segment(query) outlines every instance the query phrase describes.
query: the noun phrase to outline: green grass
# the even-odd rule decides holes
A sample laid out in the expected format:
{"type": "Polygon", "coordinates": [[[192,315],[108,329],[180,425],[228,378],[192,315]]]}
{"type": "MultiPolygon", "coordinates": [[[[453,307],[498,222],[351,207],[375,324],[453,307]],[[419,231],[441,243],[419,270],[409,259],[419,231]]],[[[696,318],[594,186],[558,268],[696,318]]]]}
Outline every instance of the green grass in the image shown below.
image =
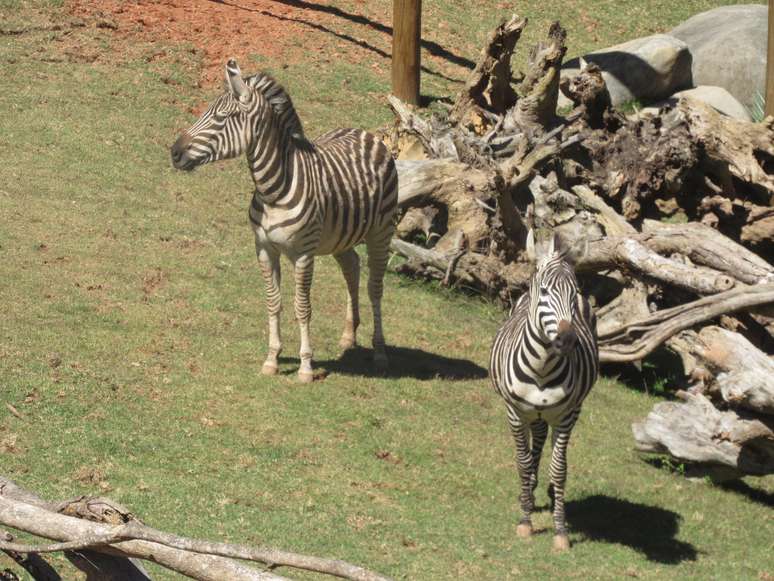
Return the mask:
{"type": "MultiPolygon", "coordinates": [[[[149,525],[189,536],[270,545],[357,562],[400,579],[635,578],[755,579],[771,570],[774,478],[749,479],[731,489],[692,481],[643,461],[632,451],[631,422],[644,416],[659,398],[603,378],[591,395],[571,444],[568,515],[575,546],[569,555],[551,555],[548,511],[537,513],[538,536],[521,543],[515,536],[517,483],[504,410],[484,376],[489,345],[503,313],[493,305],[389,274],[385,299],[385,327],[394,369],[388,378],[371,376],[368,349],[340,355],[336,346],[343,321],[344,285],[332,258],[320,259],[315,269],[313,335],[317,366],[329,373],[325,380],[302,386],[295,379],[298,332],[287,307],[283,326],[287,355],[276,378],[259,376],[267,335],[261,283],[246,217],[250,183],[242,162],[223,163],[188,175],[171,170],[167,148],[191,117],[184,111],[209,97],[194,87],[198,62],[188,50],[172,50],[151,65],[144,59],[154,48],[139,43],[120,56],[99,52],[113,44],[104,30],[46,26],[69,18],[53,7],[2,2],[3,22],[37,22],[40,29],[0,37],[0,254],[0,371],[2,400],[21,411],[21,420],[0,408],[0,472],[51,500],[100,492],[128,506],[149,525]]],[[[313,135],[341,124],[375,127],[390,117],[382,102],[386,76],[339,61],[325,70],[291,63],[281,73],[313,135]]],[[[445,13],[457,28],[467,21],[478,36],[459,50],[477,46],[496,11],[474,3],[466,20],[448,3],[428,4],[428,14],[445,13]]],[[[625,11],[599,1],[586,10],[604,22],[625,11]]],[[[371,322],[366,314],[360,338],[367,345],[371,322]]],[[[292,305],[288,283],[284,285],[285,305],[292,305]]],[[[547,503],[543,485],[537,503],[547,503]]],[[[173,578],[153,567],[159,579],[173,578]]],[[[0,556],[0,569],[13,565],[0,556]]]]}

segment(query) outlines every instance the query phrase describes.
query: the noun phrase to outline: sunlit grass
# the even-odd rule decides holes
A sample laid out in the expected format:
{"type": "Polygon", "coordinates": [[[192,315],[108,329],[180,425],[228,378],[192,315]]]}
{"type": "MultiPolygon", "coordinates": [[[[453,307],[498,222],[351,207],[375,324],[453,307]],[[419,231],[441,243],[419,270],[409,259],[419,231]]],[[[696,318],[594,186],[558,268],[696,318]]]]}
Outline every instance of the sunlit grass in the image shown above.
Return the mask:
{"type": "MultiPolygon", "coordinates": [[[[517,482],[504,408],[484,377],[489,344],[503,313],[496,305],[389,274],[385,299],[385,330],[391,347],[392,371],[388,378],[371,375],[368,348],[341,355],[336,346],[343,322],[344,285],[333,259],[321,258],[315,269],[313,335],[317,366],[328,373],[324,381],[302,386],[295,379],[298,338],[290,307],[284,313],[285,352],[279,377],[259,376],[267,336],[262,286],[246,216],[250,185],[243,161],[208,167],[189,175],[171,170],[167,147],[191,117],[185,110],[213,96],[193,88],[197,63],[191,53],[170,51],[168,60],[146,64],[143,47],[93,63],[61,58],[61,43],[73,40],[85,52],[110,42],[103,30],[64,28],[2,37],[0,48],[0,284],[0,369],[2,401],[21,411],[21,420],[0,408],[0,462],[2,473],[51,500],[100,492],[126,505],[148,524],[185,535],[271,545],[354,561],[401,579],[617,578],[754,578],[771,569],[773,478],[750,480],[730,491],[645,464],[632,450],[630,423],[646,414],[658,398],[604,378],[591,395],[571,444],[568,516],[575,546],[570,555],[552,556],[547,531],[524,543],[515,538],[517,482]]],[[[343,62],[308,72],[300,63],[285,68],[255,60],[281,70],[312,136],[341,124],[375,127],[390,117],[379,94],[387,89],[385,77],[343,62]]],[[[487,13],[473,5],[469,21],[479,36],[487,13]]],[[[365,299],[361,344],[369,345],[370,320],[365,299]]],[[[548,531],[551,516],[544,510],[536,516],[537,527],[548,531]]],[[[34,18],[67,21],[61,13],[45,11],[34,18]]],[[[23,20],[26,3],[13,3],[13,17],[23,20]]],[[[284,304],[293,305],[286,275],[284,304]]],[[[547,503],[542,484],[537,504],[547,503]]]]}

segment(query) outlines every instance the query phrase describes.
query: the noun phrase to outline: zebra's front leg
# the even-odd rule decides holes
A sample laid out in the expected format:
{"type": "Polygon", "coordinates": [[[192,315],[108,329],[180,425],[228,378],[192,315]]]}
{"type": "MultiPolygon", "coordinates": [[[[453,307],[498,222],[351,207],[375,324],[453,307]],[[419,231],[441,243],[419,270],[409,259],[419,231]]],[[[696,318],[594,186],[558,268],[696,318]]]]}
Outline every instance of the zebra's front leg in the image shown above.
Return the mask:
{"type": "Polygon", "coordinates": [[[300,329],[300,365],[298,373],[299,380],[304,383],[312,382],[313,378],[312,360],[313,352],[310,336],[311,305],[310,292],[313,276],[314,254],[306,254],[295,259],[294,264],[295,288],[295,313],[300,329]]]}
{"type": "Polygon", "coordinates": [[[517,535],[522,538],[527,538],[531,536],[532,532],[531,514],[534,508],[534,497],[532,485],[532,477],[534,464],[529,444],[530,438],[529,427],[524,424],[512,409],[508,406],[508,418],[510,429],[516,443],[516,462],[521,484],[520,501],[522,516],[517,527],[517,535]]]}
{"type": "Polygon", "coordinates": [[[339,345],[343,349],[348,349],[356,346],[356,333],[360,322],[359,311],[359,290],[360,260],[356,251],[352,248],[340,254],[334,256],[340,267],[346,282],[347,288],[347,307],[344,330],[339,345]]]}
{"type": "Polygon", "coordinates": [[[267,357],[262,367],[262,374],[267,375],[276,374],[278,369],[278,357],[282,350],[282,346],[280,330],[280,314],[282,309],[280,284],[281,278],[279,254],[271,249],[260,245],[256,239],[256,250],[261,271],[264,279],[266,291],[266,301],[269,324],[269,347],[267,357]]]}
{"type": "Polygon", "coordinates": [[[531,485],[533,492],[533,498],[538,485],[538,479],[539,467],[543,449],[548,433],[548,426],[545,420],[540,419],[534,421],[530,424],[532,465],[532,472],[531,485]]]}
{"type": "Polygon", "coordinates": [[[553,431],[553,446],[550,473],[551,486],[553,490],[553,516],[555,531],[553,542],[553,549],[557,551],[564,551],[570,549],[570,544],[566,525],[564,496],[567,473],[567,449],[572,427],[567,428],[556,427],[553,431]]]}

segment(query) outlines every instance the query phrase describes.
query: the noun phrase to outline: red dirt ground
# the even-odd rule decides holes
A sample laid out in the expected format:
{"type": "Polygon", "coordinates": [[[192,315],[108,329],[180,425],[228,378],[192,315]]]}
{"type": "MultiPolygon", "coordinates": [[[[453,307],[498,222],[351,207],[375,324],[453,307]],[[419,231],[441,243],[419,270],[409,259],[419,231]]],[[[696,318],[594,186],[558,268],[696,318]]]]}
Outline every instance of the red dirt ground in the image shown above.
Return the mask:
{"type": "Polygon", "coordinates": [[[159,0],[104,0],[97,2],[86,0],[71,0],[66,6],[73,15],[97,22],[98,27],[113,29],[115,36],[123,40],[166,41],[190,43],[202,51],[204,62],[201,82],[202,86],[212,86],[220,83],[223,76],[223,65],[231,56],[244,63],[247,55],[254,54],[275,58],[284,56],[286,47],[300,45],[299,40],[310,37],[310,27],[331,18],[328,14],[280,1],[264,0],[159,0]]]}

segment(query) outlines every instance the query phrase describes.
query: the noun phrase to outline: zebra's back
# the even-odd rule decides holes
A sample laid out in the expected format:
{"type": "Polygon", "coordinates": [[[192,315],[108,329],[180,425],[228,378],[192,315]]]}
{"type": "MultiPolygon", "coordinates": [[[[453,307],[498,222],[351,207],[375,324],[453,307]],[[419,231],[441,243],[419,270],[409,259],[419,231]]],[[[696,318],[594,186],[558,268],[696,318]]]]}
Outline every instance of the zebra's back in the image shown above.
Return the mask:
{"type": "Polygon", "coordinates": [[[315,254],[336,254],[354,246],[364,240],[370,231],[380,231],[393,226],[398,200],[398,178],[395,164],[387,147],[371,133],[356,129],[338,129],[325,134],[315,141],[319,157],[320,170],[323,175],[320,188],[316,193],[324,216],[319,246],[315,254]]]}
{"type": "Polygon", "coordinates": [[[388,148],[372,134],[358,129],[338,129],[327,133],[316,140],[310,149],[299,154],[295,162],[295,195],[285,203],[265,203],[257,191],[253,197],[250,209],[250,218],[259,240],[265,240],[287,253],[296,255],[310,252],[316,255],[339,254],[361,242],[372,232],[385,233],[393,228],[398,196],[398,179],[396,167],[388,148]]]}

